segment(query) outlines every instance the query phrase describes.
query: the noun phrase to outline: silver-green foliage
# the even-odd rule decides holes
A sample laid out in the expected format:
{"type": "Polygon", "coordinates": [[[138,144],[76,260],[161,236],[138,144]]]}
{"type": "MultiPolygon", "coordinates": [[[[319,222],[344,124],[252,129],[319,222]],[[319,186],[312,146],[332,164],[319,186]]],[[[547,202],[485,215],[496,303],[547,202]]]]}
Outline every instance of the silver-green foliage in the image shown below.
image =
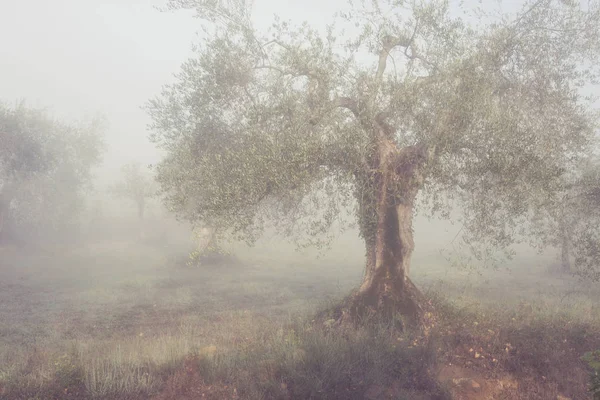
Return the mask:
{"type": "Polygon", "coordinates": [[[544,206],[539,208],[533,217],[534,237],[542,247],[549,245],[561,249],[563,271],[573,273],[583,278],[590,279],[596,281],[600,280],[600,268],[598,268],[600,257],[600,161],[595,155],[591,155],[581,160],[569,170],[562,175],[562,189],[556,191],[546,199],[544,206]]]}
{"type": "Polygon", "coordinates": [[[83,206],[83,193],[91,185],[92,169],[101,159],[103,147],[102,136],[102,121],[98,120],[76,124],[69,124],[56,120],[43,110],[27,107],[24,103],[12,108],[0,103],[0,218],[3,223],[4,234],[9,235],[7,228],[22,237],[32,238],[73,226],[77,222],[80,210],[83,206]]]}
{"type": "MultiPolygon", "coordinates": [[[[580,90],[598,78],[600,55],[600,4],[546,0],[528,1],[518,13],[481,17],[475,24],[455,16],[447,0],[415,1],[383,0],[353,5],[322,32],[306,23],[296,26],[276,18],[268,31],[261,32],[252,27],[248,3],[242,0],[170,0],[169,7],[195,9],[199,18],[209,23],[195,56],[183,65],[174,84],[165,86],[162,93],[146,106],[152,118],[153,140],[168,154],[158,167],[158,178],[171,209],[193,221],[212,221],[251,241],[260,233],[266,220],[275,221],[284,233],[309,239],[304,243],[313,244],[336,224],[345,207],[373,203],[372,186],[360,179],[377,150],[376,125],[392,128],[398,148],[416,144],[426,146],[430,154],[423,194],[425,210],[446,217],[451,203],[457,201],[464,206],[465,241],[480,259],[486,247],[506,248],[522,234],[520,227],[549,195],[559,190],[564,167],[588,151],[598,121],[580,90]]],[[[369,207],[354,207],[364,221],[374,218],[369,207]]],[[[369,223],[360,225],[362,236],[369,237],[369,223]]]]}

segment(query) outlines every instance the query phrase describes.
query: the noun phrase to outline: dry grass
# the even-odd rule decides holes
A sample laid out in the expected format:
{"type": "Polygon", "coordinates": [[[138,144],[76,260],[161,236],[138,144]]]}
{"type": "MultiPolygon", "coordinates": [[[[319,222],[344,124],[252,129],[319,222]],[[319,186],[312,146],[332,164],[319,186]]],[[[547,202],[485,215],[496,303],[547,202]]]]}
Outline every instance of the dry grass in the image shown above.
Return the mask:
{"type": "Polygon", "coordinates": [[[434,348],[403,345],[410,342],[401,337],[389,326],[381,324],[355,329],[331,329],[299,321],[277,329],[263,332],[261,340],[222,350],[218,348],[212,357],[200,357],[193,359],[192,370],[197,371],[196,379],[177,385],[174,380],[181,375],[173,374],[162,398],[192,398],[197,389],[214,386],[227,388],[239,398],[250,399],[310,399],[317,398],[340,399],[395,398],[419,399],[445,399],[449,396],[437,383],[431,373],[431,368],[435,361],[434,348]]]}
{"type": "Polygon", "coordinates": [[[188,268],[181,252],[169,253],[139,244],[99,243],[68,252],[36,254],[15,249],[0,249],[3,264],[0,278],[0,398],[5,399],[164,399],[184,399],[203,394],[208,398],[289,399],[448,398],[448,392],[435,381],[436,366],[449,362],[476,370],[487,376],[507,374],[532,378],[521,383],[531,399],[555,398],[559,394],[584,399],[588,371],[581,355],[600,346],[600,289],[564,277],[554,276],[535,266],[517,273],[485,273],[481,276],[440,268],[440,261],[416,259],[415,281],[435,298],[441,293],[444,299],[436,301],[441,317],[436,339],[418,344],[413,336],[399,333],[379,322],[356,330],[333,330],[309,322],[317,306],[333,304],[359,282],[362,270],[359,259],[354,265],[342,265],[323,260],[315,265],[262,263],[226,268],[188,268]],[[436,265],[428,268],[424,260],[436,265]]]}

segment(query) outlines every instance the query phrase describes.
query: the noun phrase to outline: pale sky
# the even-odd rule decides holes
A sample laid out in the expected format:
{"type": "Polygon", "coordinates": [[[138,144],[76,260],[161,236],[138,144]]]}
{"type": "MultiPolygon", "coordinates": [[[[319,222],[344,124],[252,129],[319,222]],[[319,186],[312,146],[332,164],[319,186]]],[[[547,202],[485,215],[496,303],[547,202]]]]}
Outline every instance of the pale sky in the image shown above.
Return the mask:
{"type": "MultiPolygon", "coordinates": [[[[182,62],[192,55],[191,48],[201,23],[188,12],[160,12],[154,7],[166,5],[164,0],[0,0],[0,100],[11,104],[20,99],[26,100],[31,106],[47,107],[52,114],[68,121],[77,120],[100,113],[107,117],[110,125],[107,134],[108,149],[103,170],[107,172],[117,171],[124,162],[139,161],[146,164],[157,162],[158,154],[148,139],[147,126],[149,119],[141,107],[147,100],[159,94],[162,86],[172,81],[182,62]]],[[[324,26],[335,12],[347,5],[347,0],[255,0],[253,11],[254,23],[260,28],[268,26],[274,14],[296,22],[307,21],[316,26],[324,26]]],[[[514,1],[504,1],[503,9],[514,9],[514,1]]]]}
{"type": "MultiPolygon", "coordinates": [[[[46,107],[54,115],[68,121],[78,120],[99,113],[106,116],[110,124],[106,139],[108,146],[100,184],[111,183],[123,163],[137,161],[147,164],[158,161],[158,153],[148,139],[147,126],[149,119],[142,107],[147,100],[159,94],[162,86],[172,81],[181,64],[192,55],[191,46],[197,39],[195,34],[201,23],[186,12],[159,12],[154,6],[164,6],[165,0],[0,0],[0,100],[12,104],[21,98],[33,106],[46,107]]],[[[253,11],[254,22],[259,29],[270,25],[274,13],[297,22],[307,21],[315,26],[323,26],[330,21],[333,14],[347,4],[347,0],[255,0],[253,11]]],[[[503,10],[515,9],[515,3],[523,0],[504,1],[503,10]]],[[[477,5],[479,0],[467,0],[477,5]]]]}
{"type": "MultiPolygon", "coordinates": [[[[165,5],[164,0],[0,0],[0,100],[11,104],[23,98],[30,105],[48,108],[52,114],[70,121],[77,120],[100,113],[107,117],[110,125],[107,135],[108,149],[106,156],[106,164],[109,170],[117,170],[122,163],[133,161],[148,163],[157,161],[157,153],[148,141],[146,126],[150,120],[140,106],[160,92],[161,86],[171,81],[182,62],[192,55],[191,48],[200,22],[185,12],[160,12],[154,7],[165,5]]],[[[269,21],[274,13],[299,21],[306,20],[321,26],[342,2],[257,0],[254,9],[255,20],[259,24],[269,21]]]]}

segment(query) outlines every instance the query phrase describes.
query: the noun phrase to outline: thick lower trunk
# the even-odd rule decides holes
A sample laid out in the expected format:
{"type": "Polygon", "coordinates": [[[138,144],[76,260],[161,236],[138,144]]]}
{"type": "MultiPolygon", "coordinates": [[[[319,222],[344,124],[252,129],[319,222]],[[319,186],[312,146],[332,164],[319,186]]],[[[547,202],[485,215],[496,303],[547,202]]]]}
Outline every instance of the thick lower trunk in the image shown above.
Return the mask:
{"type": "MultiPolygon", "coordinates": [[[[416,147],[407,148],[399,152],[385,152],[385,146],[380,152],[381,163],[376,176],[370,179],[373,184],[376,195],[374,202],[376,223],[371,225],[373,232],[364,232],[367,256],[364,279],[359,289],[350,299],[346,315],[356,318],[371,315],[387,318],[399,316],[410,325],[428,325],[432,314],[430,305],[408,277],[411,257],[414,247],[412,222],[414,202],[422,183],[423,149],[416,147]]],[[[368,207],[361,207],[365,211],[368,207]]]]}
{"type": "Polygon", "coordinates": [[[412,206],[400,205],[389,209],[380,226],[375,243],[367,243],[367,257],[365,274],[361,286],[350,298],[347,316],[356,319],[373,316],[389,319],[400,317],[405,325],[416,326],[429,326],[433,310],[429,303],[408,277],[410,266],[411,255],[414,247],[412,225],[412,206]]]}
{"type": "Polygon", "coordinates": [[[412,218],[412,210],[410,206],[401,205],[394,207],[389,207],[380,219],[375,243],[367,243],[367,259],[364,279],[356,295],[361,299],[362,307],[370,308],[375,312],[391,317],[394,313],[400,313],[416,321],[419,317],[417,299],[414,295],[416,290],[408,278],[408,274],[410,267],[410,259],[414,246],[411,222],[412,218]]]}

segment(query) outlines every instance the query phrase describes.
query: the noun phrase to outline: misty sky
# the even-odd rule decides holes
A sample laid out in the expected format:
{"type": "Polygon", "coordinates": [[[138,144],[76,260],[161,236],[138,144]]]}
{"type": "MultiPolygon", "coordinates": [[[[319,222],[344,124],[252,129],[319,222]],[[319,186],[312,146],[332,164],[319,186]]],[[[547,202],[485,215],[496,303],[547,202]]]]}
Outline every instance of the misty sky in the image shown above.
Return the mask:
{"type": "MultiPolygon", "coordinates": [[[[157,162],[158,154],[148,139],[147,126],[149,119],[141,107],[146,101],[159,93],[162,85],[171,82],[181,63],[192,55],[191,46],[197,39],[195,35],[200,22],[192,17],[192,12],[159,12],[156,7],[165,5],[167,0],[0,0],[0,100],[11,104],[20,99],[26,100],[30,106],[47,107],[52,114],[69,121],[101,114],[107,117],[110,125],[107,134],[108,150],[105,157],[104,172],[117,172],[123,163],[137,161],[147,164],[157,162]]],[[[254,22],[258,28],[268,27],[274,14],[295,22],[308,21],[315,26],[324,26],[336,11],[347,5],[347,0],[255,0],[253,10],[254,22]]],[[[505,11],[513,11],[522,0],[502,1],[501,8],[505,11]]],[[[465,2],[480,5],[479,0],[465,2]]]]}
{"type": "MultiPolygon", "coordinates": [[[[33,106],[48,107],[52,114],[68,120],[75,120],[98,113],[106,115],[109,121],[107,164],[113,169],[117,169],[121,163],[136,160],[147,163],[156,161],[157,154],[147,139],[146,126],[148,119],[141,107],[145,101],[159,93],[161,86],[170,81],[182,62],[191,55],[191,46],[200,23],[187,12],[159,12],[155,7],[164,5],[166,0],[2,0],[0,4],[0,101],[12,103],[22,98],[33,106]]],[[[257,27],[266,26],[274,14],[297,21],[306,20],[313,24],[323,26],[335,11],[346,4],[345,0],[328,1],[318,0],[255,0],[253,15],[257,27]]]]}
{"type": "MultiPolygon", "coordinates": [[[[0,0],[0,100],[12,104],[22,98],[32,106],[47,107],[52,114],[67,120],[76,120],[100,113],[107,117],[110,125],[107,135],[108,148],[105,165],[109,172],[118,170],[122,163],[133,161],[151,163],[157,161],[157,153],[147,139],[146,125],[150,121],[141,107],[145,101],[159,93],[162,85],[171,81],[173,73],[177,72],[181,63],[192,54],[190,50],[200,23],[187,12],[160,12],[154,8],[165,4],[163,0],[17,0],[0,0]]],[[[322,25],[336,9],[336,2],[310,1],[296,1],[284,2],[260,0],[255,3],[254,16],[258,25],[266,23],[274,13],[297,20],[307,20],[322,25]]]]}
{"type": "MultiPolygon", "coordinates": [[[[157,162],[159,155],[148,139],[147,125],[150,119],[141,107],[149,99],[160,93],[161,86],[172,81],[182,62],[192,55],[191,46],[197,40],[195,33],[199,28],[199,21],[193,18],[191,12],[160,12],[154,7],[165,5],[165,0],[0,0],[0,100],[12,104],[22,98],[32,106],[47,107],[52,114],[68,121],[76,120],[100,113],[107,117],[110,125],[107,134],[108,146],[100,184],[112,183],[122,164],[136,160],[145,164],[157,162]]],[[[324,26],[336,11],[347,4],[347,0],[254,0],[253,20],[259,30],[271,24],[274,13],[295,22],[308,21],[313,25],[324,26]]],[[[501,6],[504,11],[513,11],[522,0],[503,1],[501,6]]],[[[465,3],[480,4],[478,0],[470,0],[465,3]]]]}

